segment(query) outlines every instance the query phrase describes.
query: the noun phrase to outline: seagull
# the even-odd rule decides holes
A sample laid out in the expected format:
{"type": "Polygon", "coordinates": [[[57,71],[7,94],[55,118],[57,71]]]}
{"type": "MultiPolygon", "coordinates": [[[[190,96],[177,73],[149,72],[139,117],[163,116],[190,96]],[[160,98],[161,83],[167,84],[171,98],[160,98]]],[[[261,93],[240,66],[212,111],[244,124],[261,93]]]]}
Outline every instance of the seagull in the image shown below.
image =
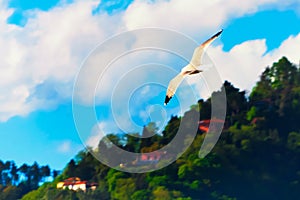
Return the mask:
{"type": "Polygon", "coordinates": [[[174,96],[175,92],[182,81],[187,75],[191,75],[199,73],[203,71],[198,69],[198,67],[203,64],[202,63],[202,58],[204,53],[208,47],[223,31],[223,29],[204,42],[199,46],[195,49],[191,60],[189,64],[182,68],[181,72],[170,81],[168,87],[165,99],[164,105],[167,105],[171,98],[174,96]]]}

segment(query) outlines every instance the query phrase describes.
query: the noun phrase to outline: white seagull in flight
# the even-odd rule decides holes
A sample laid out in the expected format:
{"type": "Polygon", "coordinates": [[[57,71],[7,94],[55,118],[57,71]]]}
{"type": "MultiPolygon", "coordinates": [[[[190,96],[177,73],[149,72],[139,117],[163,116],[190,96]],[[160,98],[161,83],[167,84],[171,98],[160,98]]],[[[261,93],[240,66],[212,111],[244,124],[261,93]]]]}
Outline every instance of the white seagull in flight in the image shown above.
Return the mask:
{"type": "Polygon", "coordinates": [[[220,30],[219,32],[214,35],[209,39],[204,42],[199,46],[195,49],[191,60],[190,63],[183,68],[182,69],[180,73],[171,80],[168,86],[168,87],[165,99],[164,105],[167,105],[170,100],[174,95],[176,90],[186,75],[191,75],[196,74],[202,72],[202,70],[198,70],[197,68],[202,64],[202,60],[203,54],[209,45],[221,34],[223,30],[220,30]]]}

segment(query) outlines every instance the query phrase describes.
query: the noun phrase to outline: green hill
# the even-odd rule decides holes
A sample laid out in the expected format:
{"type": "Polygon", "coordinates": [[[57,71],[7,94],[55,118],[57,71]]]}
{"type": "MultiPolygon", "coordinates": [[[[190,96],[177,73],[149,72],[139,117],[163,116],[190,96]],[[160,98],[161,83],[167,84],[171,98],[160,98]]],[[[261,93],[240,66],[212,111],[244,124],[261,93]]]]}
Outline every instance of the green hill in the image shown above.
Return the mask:
{"type": "MultiPolygon", "coordinates": [[[[82,151],[67,164],[63,172],[55,178],[53,182],[47,183],[23,196],[22,200],[45,199],[86,199],[90,200],[97,199],[142,199],[165,199],[211,199],[215,200],[236,199],[298,199],[300,195],[300,95],[300,70],[284,57],[265,70],[251,93],[247,95],[245,91],[241,91],[230,83],[226,81],[224,85],[227,97],[227,110],[225,127],[218,142],[212,151],[203,159],[198,158],[198,153],[206,133],[199,130],[193,143],[181,157],[169,166],[153,172],[139,174],[122,172],[105,166],[95,159],[89,151],[82,151]],[[57,189],[55,185],[59,182],[71,177],[78,177],[82,180],[98,183],[97,190],[77,191],[57,189]]],[[[209,119],[211,103],[210,99],[205,101],[201,100],[194,105],[181,117],[173,116],[168,123],[161,135],[157,133],[153,138],[143,139],[135,138],[128,135],[107,135],[115,144],[124,149],[137,152],[150,152],[166,145],[175,135],[179,126],[181,119],[195,112],[200,112],[201,119],[209,119]]],[[[157,131],[153,122],[144,127],[143,134],[149,134],[157,131]]],[[[121,163],[115,163],[116,167],[121,163]]]]}

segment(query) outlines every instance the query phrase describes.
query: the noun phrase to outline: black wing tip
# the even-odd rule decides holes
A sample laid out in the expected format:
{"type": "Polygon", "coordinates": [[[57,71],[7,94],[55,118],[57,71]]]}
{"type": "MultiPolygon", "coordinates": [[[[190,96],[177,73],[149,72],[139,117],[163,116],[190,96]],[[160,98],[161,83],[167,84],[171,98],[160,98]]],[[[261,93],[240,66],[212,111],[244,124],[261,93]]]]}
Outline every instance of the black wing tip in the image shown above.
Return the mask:
{"type": "Polygon", "coordinates": [[[166,96],[165,98],[164,105],[166,106],[172,97],[170,97],[166,96]]]}
{"type": "Polygon", "coordinates": [[[212,37],[218,37],[223,31],[223,29],[222,29],[217,33],[212,37]]]}

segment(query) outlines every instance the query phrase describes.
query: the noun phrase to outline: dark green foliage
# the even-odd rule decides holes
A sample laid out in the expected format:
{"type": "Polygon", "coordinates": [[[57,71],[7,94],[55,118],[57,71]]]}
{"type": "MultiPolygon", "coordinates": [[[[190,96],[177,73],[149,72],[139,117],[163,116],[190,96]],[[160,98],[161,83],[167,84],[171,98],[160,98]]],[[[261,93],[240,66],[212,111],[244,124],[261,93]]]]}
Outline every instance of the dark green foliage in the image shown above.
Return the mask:
{"type": "Polygon", "coordinates": [[[18,168],[13,161],[8,161],[4,162],[0,160],[0,200],[15,200],[21,198],[25,194],[32,190],[38,189],[40,183],[44,181],[51,176],[51,171],[49,166],[39,166],[36,162],[31,165],[24,164],[18,168]]]}
{"type": "Polygon", "coordinates": [[[299,87],[300,89],[300,71],[296,67],[296,66],[289,62],[287,58],[283,57],[270,68],[269,67],[265,70],[261,76],[261,80],[257,84],[250,96],[250,100],[249,104],[257,107],[257,116],[265,116],[265,126],[278,130],[281,136],[282,136],[286,139],[289,132],[296,130],[297,131],[299,130],[298,121],[300,117],[300,105],[299,101],[300,93],[299,87]]]}

